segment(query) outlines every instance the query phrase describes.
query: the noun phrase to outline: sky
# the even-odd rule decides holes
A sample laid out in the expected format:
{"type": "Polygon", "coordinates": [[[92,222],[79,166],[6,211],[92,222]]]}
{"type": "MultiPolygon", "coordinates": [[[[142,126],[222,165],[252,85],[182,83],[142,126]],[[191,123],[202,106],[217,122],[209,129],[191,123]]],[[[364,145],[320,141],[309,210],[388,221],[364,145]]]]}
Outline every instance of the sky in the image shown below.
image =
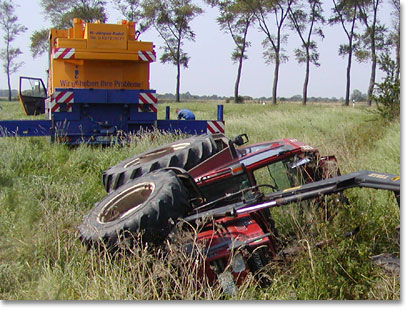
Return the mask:
{"type": "MultiPolygon", "coordinates": [[[[206,11],[190,24],[196,35],[196,42],[185,42],[184,48],[190,57],[189,67],[182,70],[181,83],[181,93],[189,92],[195,95],[207,95],[232,96],[237,72],[237,65],[232,63],[231,56],[234,45],[230,35],[221,31],[216,21],[218,10],[205,5],[202,1],[193,0],[206,11]]],[[[308,97],[333,97],[340,98],[345,96],[346,72],[347,60],[338,55],[339,44],[346,42],[346,36],[340,26],[324,26],[325,40],[318,41],[320,67],[311,66],[311,71],[308,92],[308,97]]],[[[17,89],[19,76],[41,77],[46,82],[46,71],[48,65],[47,54],[33,59],[29,48],[31,35],[34,31],[51,26],[42,13],[39,0],[11,0],[16,5],[16,13],[19,23],[23,24],[29,29],[13,41],[13,47],[18,47],[24,52],[17,60],[25,62],[20,70],[12,76],[12,88],[17,89]]],[[[250,30],[249,37],[252,46],[248,49],[248,59],[244,63],[240,87],[240,94],[255,97],[270,97],[272,93],[273,73],[273,64],[266,64],[262,56],[263,50],[261,43],[265,36],[255,26],[250,30]]],[[[298,64],[294,57],[293,52],[300,44],[300,39],[288,29],[289,38],[288,43],[285,47],[289,61],[281,65],[279,74],[278,97],[289,97],[302,94],[302,90],[305,72],[304,64],[298,64]]],[[[151,89],[155,89],[159,93],[175,93],[176,81],[176,67],[169,64],[163,64],[158,61],[151,64],[151,89]]],[[[359,63],[354,61],[351,73],[351,91],[357,89],[366,94],[370,76],[370,63],[359,63]]],[[[154,42],[158,56],[162,54],[160,47],[164,44],[155,31],[151,30],[140,35],[140,40],[154,42]]],[[[391,26],[391,5],[385,0],[379,14],[380,18],[390,29],[391,26]]],[[[115,23],[122,18],[119,12],[111,6],[107,9],[108,23],[115,23]]],[[[7,89],[7,82],[5,74],[1,71],[0,78],[0,89],[7,89]]],[[[325,17],[329,17],[332,1],[324,0],[325,17]]],[[[380,81],[383,74],[379,70],[376,75],[376,81],[380,81]]]]}

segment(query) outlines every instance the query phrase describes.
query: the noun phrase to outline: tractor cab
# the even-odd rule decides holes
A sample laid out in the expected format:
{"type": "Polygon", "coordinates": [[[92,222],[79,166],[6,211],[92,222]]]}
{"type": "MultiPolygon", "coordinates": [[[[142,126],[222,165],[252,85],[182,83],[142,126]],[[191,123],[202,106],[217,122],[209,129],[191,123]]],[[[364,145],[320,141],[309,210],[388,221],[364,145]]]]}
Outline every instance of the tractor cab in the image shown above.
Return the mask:
{"type": "Polygon", "coordinates": [[[273,141],[261,143],[235,149],[236,156],[225,156],[221,161],[219,157],[229,150],[233,154],[229,147],[227,147],[213,157],[202,163],[189,172],[195,179],[203,194],[207,201],[213,201],[224,196],[228,193],[234,193],[250,187],[257,186],[262,193],[267,194],[285,189],[290,187],[297,186],[323,179],[323,175],[329,162],[336,163],[336,159],[328,157],[320,157],[318,150],[307,145],[295,139],[282,139],[273,141]],[[223,165],[217,164],[222,162],[226,163],[223,165]],[[208,169],[211,167],[218,167],[213,169],[208,169]],[[229,157],[226,161],[225,157],[229,157]]]}
{"type": "Polygon", "coordinates": [[[24,111],[26,115],[39,115],[45,113],[45,101],[47,97],[47,92],[45,86],[43,82],[40,78],[24,77],[20,77],[19,90],[19,96],[20,102],[24,111]]]}

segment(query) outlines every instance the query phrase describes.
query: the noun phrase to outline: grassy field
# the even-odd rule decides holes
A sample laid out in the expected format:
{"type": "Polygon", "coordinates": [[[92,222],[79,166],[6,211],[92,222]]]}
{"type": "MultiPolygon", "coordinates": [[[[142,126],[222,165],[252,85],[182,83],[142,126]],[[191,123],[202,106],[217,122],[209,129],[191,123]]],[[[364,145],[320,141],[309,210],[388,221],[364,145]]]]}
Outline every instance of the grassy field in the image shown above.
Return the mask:
{"type": "MultiPolygon", "coordinates": [[[[150,250],[142,245],[134,249],[133,254],[114,257],[88,250],[78,241],[77,228],[82,218],[105,194],[101,181],[101,172],[121,160],[161,144],[181,138],[173,135],[156,135],[154,139],[137,139],[129,145],[106,148],[83,146],[71,148],[61,144],[50,144],[46,138],[0,138],[0,296],[1,300],[28,299],[107,299],[111,300],[182,299],[248,299],[293,300],[400,299],[400,278],[388,273],[370,263],[369,257],[381,253],[393,253],[400,257],[400,250],[395,241],[395,228],[400,222],[400,213],[393,196],[386,192],[354,189],[346,193],[351,203],[340,210],[332,223],[325,222],[316,214],[307,222],[296,206],[275,210],[274,214],[279,232],[285,239],[295,235],[300,244],[306,245],[309,250],[300,253],[290,262],[284,265],[271,265],[266,272],[271,279],[271,285],[261,289],[252,278],[233,296],[224,296],[218,288],[206,286],[197,289],[191,271],[192,263],[179,248],[173,248],[165,258],[158,252],[150,250]],[[354,238],[344,239],[339,237],[359,225],[362,229],[354,238]],[[316,248],[311,245],[326,239],[337,241],[324,248],[316,248]]],[[[400,174],[400,123],[386,123],[364,108],[343,107],[339,105],[302,105],[286,103],[277,106],[250,104],[224,104],[226,134],[231,137],[246,132],[252,143],[286,137],[298,139],[318,148],[322,154],[336,155],[343,174],[364,169],[400,174]]],[[[216,103],[171,103],[171,116],[175,118],[176,107],[186,107],[194,111],[198,119],[216,119],[216,103]]],[[[0,102],[0,119],[24,118],[17,103],[0,102]]],[[[161,104],[158,116],[163,119],[165,107],[161,104]]]]}

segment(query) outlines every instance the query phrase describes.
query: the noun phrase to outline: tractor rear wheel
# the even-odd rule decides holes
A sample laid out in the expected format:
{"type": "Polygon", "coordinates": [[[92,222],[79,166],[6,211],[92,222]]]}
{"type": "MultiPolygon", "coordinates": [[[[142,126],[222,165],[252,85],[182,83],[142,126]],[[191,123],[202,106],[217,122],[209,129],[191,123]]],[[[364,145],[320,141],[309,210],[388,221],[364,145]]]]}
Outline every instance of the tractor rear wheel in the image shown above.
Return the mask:
{"type": "Polygon", "coordinates": [[[107,192],[110,192],[133,179],[137,178],[155,170],[168,167],[177,167],[182,168],[188,171],[213,155],[218,151],[215,141],[211,135],[196,136],[166,144],[162,146],[138,155],[131,157],[104,171],[102,175],[102,181],[107,192]]]}
{"type": "Polygon", "coordinates": [[[133,244],[139,234],[143,242],[158,244],[162,242],[169,233],[177,219],[186,215],[190,208],[188,192],[174,172],[161,170],[153,172],[126,184],[109,194],[94,206],[92,210],[84,217],[82,223],[79,227],[80,239],[85,243],[91,245],[103,245],[110,250],[114,250],[125,241],[128,245],[133,244]]]}

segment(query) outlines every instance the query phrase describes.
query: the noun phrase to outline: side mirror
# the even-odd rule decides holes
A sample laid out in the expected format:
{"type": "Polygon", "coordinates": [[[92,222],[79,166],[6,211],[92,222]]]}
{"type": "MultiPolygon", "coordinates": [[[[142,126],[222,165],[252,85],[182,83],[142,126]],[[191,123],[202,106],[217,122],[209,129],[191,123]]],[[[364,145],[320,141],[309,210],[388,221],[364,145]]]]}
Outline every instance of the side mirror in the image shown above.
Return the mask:
{"type": "Polygon", "coordinates": [[[249,142],[249,140],[247,134],[242,134],[237,136],[236,136],[233,141],[233,143],[237,145],[238,146],[240,146],[248,142],[249,142]]]}

